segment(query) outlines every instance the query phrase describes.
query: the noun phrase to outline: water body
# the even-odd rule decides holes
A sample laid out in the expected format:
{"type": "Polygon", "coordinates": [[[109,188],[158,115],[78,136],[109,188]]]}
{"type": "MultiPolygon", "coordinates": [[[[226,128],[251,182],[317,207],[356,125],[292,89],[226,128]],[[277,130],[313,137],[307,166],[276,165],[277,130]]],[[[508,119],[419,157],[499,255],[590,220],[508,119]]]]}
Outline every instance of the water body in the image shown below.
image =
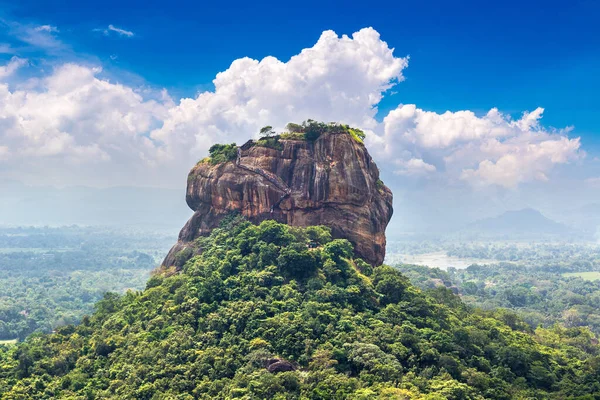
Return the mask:
{"type": "Polygon", "coordinates": [[[445,270],[451,267],[458,269],[465,269],[474,264],[484,265],[498,263],[498,260],[488,259],[466,258],[452,256],[448,256],[443,250],[438,252],[435,252],[419,254],[404,254],[396,253],[388,254],[384,263],[392,265],[401,263],[406,264],[422,265],[430,267],[436,267],[445,270]]]}

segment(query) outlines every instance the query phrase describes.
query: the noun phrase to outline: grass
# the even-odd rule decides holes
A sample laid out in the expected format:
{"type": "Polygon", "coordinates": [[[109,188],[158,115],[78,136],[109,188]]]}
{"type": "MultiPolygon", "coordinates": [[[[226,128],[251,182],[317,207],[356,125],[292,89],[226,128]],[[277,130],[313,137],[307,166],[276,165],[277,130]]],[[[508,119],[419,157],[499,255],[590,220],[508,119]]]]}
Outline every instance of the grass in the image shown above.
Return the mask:
{"type": "Polygon", "coordinates": [[[9,340],[0,340],[0,345],[13,345],[17,343],[17,339],[13,339],[9,340]]]}
{"type": "Polygon", "coordinates": [[[589,271],[587,272],[581,272],[565,273],[561,274],[565,277],[579,277],[583,279],[591,281],[600,280],[600,272],[598,271],[589,271]]]}

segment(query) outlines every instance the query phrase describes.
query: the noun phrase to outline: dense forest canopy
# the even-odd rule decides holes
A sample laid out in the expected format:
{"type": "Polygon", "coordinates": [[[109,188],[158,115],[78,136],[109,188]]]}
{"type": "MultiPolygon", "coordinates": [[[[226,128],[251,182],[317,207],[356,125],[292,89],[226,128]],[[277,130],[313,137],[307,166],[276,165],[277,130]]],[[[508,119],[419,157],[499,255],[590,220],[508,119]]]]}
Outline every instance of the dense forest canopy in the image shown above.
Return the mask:
{"type": "MultiPolygon", "coordinates": [[[[415,265],[401,265],[397,266],[413,283],[424,289],[431,289],[442,286],[450,288],[460,295],[462,300],[469,305],[488,310],[507,308],[515,311],[534,328],[540,325],[548,327],[556,323],[569,327],[589,327],[596,335],[600,334],[600,279],[600,272],[568,272],[578,267],[572,264],[564,267],[515,265],[510,263],[501,263],[487,266],[474,265],[462,270],[453,268],[447,271],[415,265]]],[[[580,265],[580,269],[589,269],[590,265],[580,265]]]]}
{"type": "Polygon", "coordinates": [[[0,228],[0,340],[22,340],[33,332],[50,332],[61,325],[78,323],[84,315],[92,312],[94,304],[108,291],[121,293],[129,289],[139,290],[144,287],[151,271],[163,256],[172,240],[172,235],[145,231],[98,227],[30,227],[0,228]]]}
{"type": "Polygon", "coordinates": [[[52,335],[33,335],[17,346],[0,347],[0,396],[4,399],[38,398],[257,399],[378,399],[533,399],[596,398],[600,392],[600,360],[594,334],[584,328],[533,329],[511,312],[472,310],[444,286],[425,292],[415,287],[396,269],[386,266],[373,267],[352,256],[352,247],[347,240],[332,240],[329,230],[323,227],[298,228],[267,221],[257,226],[235,218],[198,241],[204,252],[188,261],[180,273],[165,269],[151,278],[143,292],[129,292],[122,296],[110,294],[97,304],[95,313],[77,326],[65,326],[52,335]]]}

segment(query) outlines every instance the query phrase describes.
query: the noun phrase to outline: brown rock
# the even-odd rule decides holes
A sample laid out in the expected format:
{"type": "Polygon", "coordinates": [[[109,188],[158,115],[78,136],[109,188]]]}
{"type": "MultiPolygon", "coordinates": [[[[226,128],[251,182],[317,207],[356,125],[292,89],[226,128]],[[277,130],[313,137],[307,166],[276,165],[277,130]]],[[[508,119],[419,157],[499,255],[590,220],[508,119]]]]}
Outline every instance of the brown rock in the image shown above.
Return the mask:
{"type": "Polygon", "coordinates": [[[288,361],[281,359],[272,359],[267,362],[267,367],[266,367],[269,373],[274,373],[283,372],[294,371],[297,369],[296,368],[293,364],[288,361]]]}
{"type": "Polygon", "coordinates": [[[194,239],[207,234],[226,216],[236,210],[255,224],[268,219],[295,226],[325,225],[331,227],[334,238],[346,238],[354,245],[357,256],[374,265],[382,264],[385,254],[385,229],[392,215],[392,193],[379,179],[379,170],[363,145],[354,141],[348,133],[326,133],[313,142],[297,140],[280,140],[283,150],[254,146],[249,142],[239,149],[238,160],[221,164],[199,163],[189,173],[186,199],[188,204],[195,212],[180,232],[178,243],[171,250],[164,261],[163,266],[182,265],[181,257],[177,257],[194,239]]]}

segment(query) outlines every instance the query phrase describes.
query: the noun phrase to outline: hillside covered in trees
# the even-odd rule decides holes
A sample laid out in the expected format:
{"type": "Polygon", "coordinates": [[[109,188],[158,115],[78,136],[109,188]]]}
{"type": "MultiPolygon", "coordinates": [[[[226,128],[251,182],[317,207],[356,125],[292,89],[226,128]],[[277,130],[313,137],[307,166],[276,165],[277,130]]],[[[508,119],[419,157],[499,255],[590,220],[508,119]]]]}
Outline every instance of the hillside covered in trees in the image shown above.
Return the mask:
{"type": "Polygon", "coordinates": [[[89,399],[102,398],[141,399],[478,399],[594,399],[600,394],[600,360],[596,338],[585,328],[532,329],[512,313],[471,310],[445,287],[425,292],[411,285],[403,275],[389,266],[372,266],[352,256],[352,246],[344,239],[333,240],[328,227],[297,228],[267,220],[258,225],[233,217],[206,237],[196,239],[203,252],[189,260],[178,274],[167,267],[152,277],[143,292],[129,292],[122,296],[109,294],[97,304],[95,313],[77,326],[64,326],[52,335],[35,335],[15,346],[0,347],[0,399],[56,398],[89,399]]]}

